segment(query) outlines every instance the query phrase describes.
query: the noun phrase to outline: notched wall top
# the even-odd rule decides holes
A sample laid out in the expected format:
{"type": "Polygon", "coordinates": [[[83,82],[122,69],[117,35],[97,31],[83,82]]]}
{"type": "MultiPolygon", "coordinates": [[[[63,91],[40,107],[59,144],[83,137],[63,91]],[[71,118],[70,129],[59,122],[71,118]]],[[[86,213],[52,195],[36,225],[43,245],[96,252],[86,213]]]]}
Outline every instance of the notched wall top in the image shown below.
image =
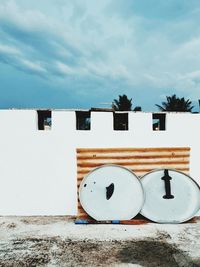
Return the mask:
{"type": "Polygon", "coordinates": [[[111,109],[105,109],[93,108],[89,110],[74,110],[40,109],[36,110],[32,109],[10,110],[0,110],[0,117],[1,125],[4,131],[12,129],[23,131],[31,131],[48,129],[52,128],[52,131],[56,130],[79,131],[88,131],[116,132],[123,131],[124,133],[129,132],[147,132],[160,131],[164,132],[173,131],[180,131],[184,132],[189,130],[198,131],[200,130],[200,114],[173,112],[168,112],[164,113],[160,112],[151,113],[145,112],[139,112],[129,111],[125,112],[118,111],[116,112],[111,109]]]}

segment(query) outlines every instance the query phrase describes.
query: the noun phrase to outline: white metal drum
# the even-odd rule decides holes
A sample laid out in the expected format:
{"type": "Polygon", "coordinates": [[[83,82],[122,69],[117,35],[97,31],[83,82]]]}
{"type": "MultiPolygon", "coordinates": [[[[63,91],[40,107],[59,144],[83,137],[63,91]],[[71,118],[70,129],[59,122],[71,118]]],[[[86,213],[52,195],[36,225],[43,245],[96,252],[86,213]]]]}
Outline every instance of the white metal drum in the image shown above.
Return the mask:
{"type": "Polygon", "coordinates": [[[139,213],[142,207],[144,200],[144,196],[142,186],[140,181],[135,174],[134,174],[129,170],[123,167],[115,165],[104,165],[97,168],[92,171],[85,177],[81,183],[79,191],[79,196],[81,204],[85,211],[92,217],[97,220],[127,220],[131,219],[139,213]]]}
{"type": "Polygon", "coordinates": [[[142,215],[153,221],[161,223],[180,223],[188,220],[192,218],[197,212],[200,208],[200,191],[199,187],[193,179],[185,174],[174,170],[163,170],[165,169],[151,172],[143,176],[141,180],[145,194],[145,202],[141,212],[142,215]]]}

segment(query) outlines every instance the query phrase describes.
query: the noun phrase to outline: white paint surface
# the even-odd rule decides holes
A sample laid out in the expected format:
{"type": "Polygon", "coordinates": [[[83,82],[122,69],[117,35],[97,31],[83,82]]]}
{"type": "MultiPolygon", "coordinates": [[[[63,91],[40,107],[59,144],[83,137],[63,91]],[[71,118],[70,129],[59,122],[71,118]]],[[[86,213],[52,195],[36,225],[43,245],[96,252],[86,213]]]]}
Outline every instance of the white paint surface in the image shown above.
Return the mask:
{"type": "Polygon", "coordinates": [[[90,216],[96,220],[102,221],[111,220],[129,220],[136,216],[140,211],[144,202],[144,195],[142,186],[140,181],[136,175],[129,170],[123,167],[115,165],[105,165],[95,169],[86,176],[83,180],[81,184],[79,192],[80,200],[81,204],[84,209],[90,216]],[[108,199],[106,188],[111,185],[113,186],[113,192],[108,199]]]}
{"type": "Polygon", "coordinates": [[[200,189],[196,183],[188,176],[180,172],[172,170],[168,170],[167,175],[168,175],[167,179],[169,183],[170,192],[166,192],[165,183],[163,179],[165,175],[163,170],[156,170],[145,175],[141,180],[145,194],[145,202],[141,211],[141,214],[147,218],[155,222],[164,223],[179,223],[187,221],[193,217],[197,212],[200,208],[200,189]]]}
{"type": "Polygon", "coordinates": [[[166,115],[166,131],[152,131],[152,113],[129,112],[129,131],[113,131],[113,117],[111,112],[91,112],[91,131],[76,131],[76,119],[74,111],[60,110],[56,110],[52,111],[52,129],[49,131],[37,131],[37,112],[34,110],[0,110],[0,120],[1,124],[0,139],[0,179],[1,183],[0,190],[0,215],[76,215],[77,211],[76,162],[76,148],[99,147],[177,147],[191,147],[190,175],[200,184],[200,144],[199,140],[200,132],[200,114],[180,113],[170,113],[166,115]]]}

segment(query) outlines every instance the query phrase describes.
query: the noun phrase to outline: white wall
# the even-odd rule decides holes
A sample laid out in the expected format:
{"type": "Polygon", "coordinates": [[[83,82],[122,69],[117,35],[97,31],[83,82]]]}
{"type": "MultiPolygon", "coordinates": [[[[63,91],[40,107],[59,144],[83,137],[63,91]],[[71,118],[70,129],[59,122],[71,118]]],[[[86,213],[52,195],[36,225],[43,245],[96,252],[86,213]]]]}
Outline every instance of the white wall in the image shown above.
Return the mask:
{"type": "Polygon", "coordinates": [[[113,131],[113,116],[112,112],[91,112],[91,131],[76,131],[76,117],[74,111],[70,111],[58,110],[52,111],[52,130],[48,131],[41,131],[37,130],[37,112],[34,110],[0,110],[0,124],[1,126],[0,138],[0,215],[75,215],[77,211],[76,165],[76,147],[83,147],[173,147],[186,146],[191,147],[191,153],[190,174],[200,185],[200,144],[199,140],[200,132],[200,115],[187,113],[169,113],[166,117],[166,131],[152,131],[152,113],[129,112],[129,131],[113,131]]]}

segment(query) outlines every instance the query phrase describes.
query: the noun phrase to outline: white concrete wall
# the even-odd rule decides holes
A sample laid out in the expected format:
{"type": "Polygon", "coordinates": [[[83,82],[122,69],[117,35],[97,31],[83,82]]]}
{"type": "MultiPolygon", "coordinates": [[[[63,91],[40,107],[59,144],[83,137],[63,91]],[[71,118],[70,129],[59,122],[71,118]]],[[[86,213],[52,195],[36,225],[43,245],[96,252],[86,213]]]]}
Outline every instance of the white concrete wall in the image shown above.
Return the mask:
{"type": "Polygon", "coordinates": [[[200,132],[200,114],[180,113],[170,113],[166,115],[166,131],[152,131],[152,113],[129,112],[129,131],[113,131],[113,116],[112,112],[91,112],[91,131],[76,131],[76,117],[74,111],[52,111],[52,129],[49,131],[41,131],[37,130],[37,112],[34,110],[0,110],[0,202],[0,215],[75,215],[77,211],[76,166],[76,148],[81,147],[171,147],[187,146],[191,148],[191,155],[190,174],[200,185],[200,144],[199,140],[200,132]]]}

